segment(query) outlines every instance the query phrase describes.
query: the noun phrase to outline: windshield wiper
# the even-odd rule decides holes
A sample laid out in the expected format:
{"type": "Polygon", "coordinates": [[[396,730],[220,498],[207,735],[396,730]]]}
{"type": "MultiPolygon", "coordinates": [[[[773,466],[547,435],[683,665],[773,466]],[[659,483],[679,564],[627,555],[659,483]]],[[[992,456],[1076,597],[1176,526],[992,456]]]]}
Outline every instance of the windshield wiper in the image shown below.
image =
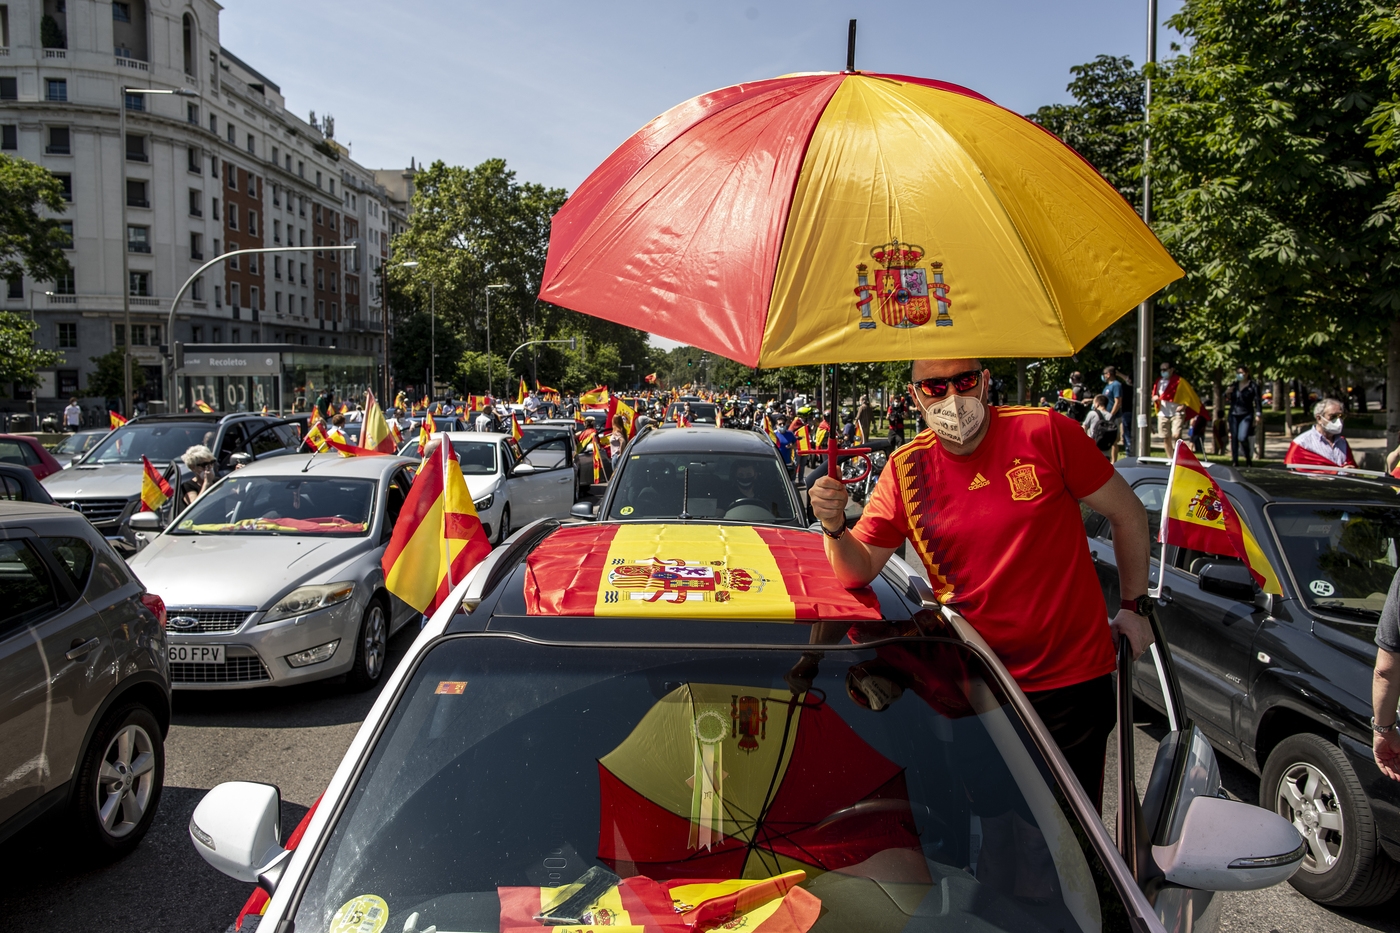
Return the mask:
{"type": "Polygon", "coordinates": [[[1377,610],[1347,606],[1337,601],[1317,601],[1313,603],[1314,607],[1333,612],[1359,616],[1370,619],[1378,619],[1381,613],[1377,610]]]}

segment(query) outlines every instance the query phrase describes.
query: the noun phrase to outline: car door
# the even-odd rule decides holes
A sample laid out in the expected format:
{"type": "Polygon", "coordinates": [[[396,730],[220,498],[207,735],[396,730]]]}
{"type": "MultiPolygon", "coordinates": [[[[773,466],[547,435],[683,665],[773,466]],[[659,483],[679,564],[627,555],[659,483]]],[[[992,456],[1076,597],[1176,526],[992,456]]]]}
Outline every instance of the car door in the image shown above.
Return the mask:
{"type": "Polygon", "coordinates": [[[511,523],[513,528],[518,528],[535,519],[541,506],[537,500],[538,490],[533,474],[515,474],[515,467],[521,461],[515,456],[510,443],[503,441],[498,444],[497,455],[499,459],[507,501],[511,509],[511,523]]]}
{"type": "Polygon", "coordinates": [[[568,436],[561,436],[541,440],[523,451],[525,462],[531,463],[538,472],[541,495],[539,517],[563,518],[567,516],[575,500],[576,471],[568,436]]]}

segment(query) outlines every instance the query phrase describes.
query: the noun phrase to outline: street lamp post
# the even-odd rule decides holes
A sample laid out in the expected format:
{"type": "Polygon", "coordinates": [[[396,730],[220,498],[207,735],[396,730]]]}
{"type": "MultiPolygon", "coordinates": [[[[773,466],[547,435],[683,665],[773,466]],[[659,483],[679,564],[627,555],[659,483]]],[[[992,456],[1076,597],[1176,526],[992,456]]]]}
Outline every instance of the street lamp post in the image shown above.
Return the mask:
{"type": "Polygon", "coordinates": [[[247,254],[324,251],[347,251],[359,249],[357,244],[329,246],[250,248],[236,250],[224,253],[206,262],[191,274],[177,291],[171,302],[166,329],[169,351],[165,356],[169,369],[170,405],[173,406],[177,397],[177,377],[173,359],[175,342],[174,335],[176,312],[179,301],[194,282],[204,271],[232,257],[247,254]]]}
{"type": "MultiPolygon", "coordinates": [[[[1155,296],[1149,296],[1139,305],[1138,322],[1134,423],[1131,427],[1134,444],[1133,453],[1139,457],[1150,455],[1151,430],[1148,411],[1151,403],[1152,382],[1151,361],[1153,346],[1153,326],[1155,296]]],[[[1157,0],[1148,0],[1147,49],[1147,75],[1144,88],[1144,122],[1149,123],[1152,90],[1151,72],[1157,58],[1157,0]]],[[[1144,135],[1144,155],[1142,217],[1145,224],[1151,223],[1151,192],[1149,159],[1150,151],[1150,136],[1144,135]]],[[[1168,450],[1166,455],[1171,456],[1173,452],[1168,450]]]]}
{"type": "Polygon", "coordinates": [[[577,349],[577,338],[564,338],[562,339],[542,339],[526,341],[515,348],[508,358],[507,369],[509,373],[515,355],[522,349],[529,346],[543,344],[567,344],[570,349],[577,349]]]}
{"type": "Polygon", "coordinates": [[[510,287],[506,284],[490,284],[485,286],[486,294],[486,339],[488,388],[487,395],[493,397],[493,361],[491,349],[490,314],[489,308],[491,291],[495,289],[510,287]]]}
{"type": "MultiPolygon", "coordinates": [[[[170,95],[184,97],[199,97],[197,92],[184,88],[170,89],[132,88],[122,85],[119,89],[119,133],[120,197],[122,274],[121,291],[123,302],[124,329],[123,338],[123,361],[124,383],[123,414],[131,418],[133,403],[131,363],[131,342],[129,240],[126,165],[127,158],[126,125],[127,95],[170,95]]],[[[167,339],[174,339],[168,334],[167,339]]]]}

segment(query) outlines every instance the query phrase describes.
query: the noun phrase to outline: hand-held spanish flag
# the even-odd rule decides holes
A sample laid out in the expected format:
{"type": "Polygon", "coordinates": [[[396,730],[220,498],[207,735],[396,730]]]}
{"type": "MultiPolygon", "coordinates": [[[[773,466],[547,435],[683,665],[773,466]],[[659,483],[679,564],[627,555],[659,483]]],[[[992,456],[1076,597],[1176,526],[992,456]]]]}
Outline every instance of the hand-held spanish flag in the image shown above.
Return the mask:
{"type": "Polygon", "coordinates": [[[202,413],[213,413],[212,407],[202,399],[195,400],[195,408],[202,413]]]}
{"type": "Polygon", "coordinates": [[[421,425],[418,452],[420,458],[425,456],[426,449],[433,433],[437,431],[436,425],[431,413],[427,413],[421,425]]]}
{"type": "Polygon", "coordinates": [[[382,410],[371,391],[366,394],[365,412],[358,446],[363,449],[392,455],[396,450],[393,437],[382,410]]]}
{"type": "Polygon", "coordinates": [[[516,404],[523,404],[528,394],[528,390],[526,382],[523,377],[523,376],[519,377],[519,382],[516,401],[516,404]]]}
{"type": "Polygon", "coordinates": [[[795,433],[796,439],[796,452],[799,454],[815,454],[820,452],[813,446],[809,427],[804,423],[799,425],[795,433]]]}
{"type": "Polygon", "coordinates": [[[775,447],[780,446],[780,442],[772,425],[769,417],[765,411],[762,420],[762,430],[764,434],[775,447]]]}
{"type": "Polygon", "coordinates": [[[431,614],[478,563],[490,553],[491,546],[477,513],[451,444],[444,441],[424,462],[409,492],[382,560],[387,588],[421,613],[431,614]]]}
{"type": "Polygon", "coordinates": [[[1154,382],[1153,393],[1154,408],[1159,408],[1158,402],[1172,402],[1180,406],[1188,417],[1194,418],[1204,411],[1204,406],[1199,396],[1188,381],[1174,373],[1169,380],[1165,389],[1159,395],[1154,382]]]}
{"type": "Polygon", "coordinates": [[[1164,515],[1159,534],[1159,542],[1213,554],[1237,556],[1244,563],[1263,592],[1283,595],[1277,575],[1252,534],[1221,489],[1183,441],[1178,441],[1167,485],[1164,515]]]}
{"type": "Polygon", "coordinates": [[[606,480],[604,466],[597,434],[596,431],[594,435],[590,440],[592,448],[593,476],[593,485],[603,484],[606,480]]]}
{"type": "Polygon", "coordinates": [[[613,397],[609,399],[607,411],[608,425],[610,430],[616,416],[620,414],[624,420],[626,437],[630,438],[635,432],[635,427],[637,412],[619,397],[613,397]]]}
{"type": "Polygon", "coordinates": [[[518,442],[524,436],[519,417],[515,412],[510,413],[510,423],[509,432],[511,437],[518,442]]]}
{"type": "Polygon", "coordinates": [[[174,490],[148,459],[143,454],[142,459],[143,472],[142,476],[141,499],[140,511],[155,511],[165,504],[174,494],[174,490]]]}
{"type": "Polygon", "coordinates": [[[126,424],[128,419],[115,412],[109,410],[109,415],[110,429],[114,430],[126,424]]]}
{"type": "Polygon", "coordinates": [[[579,400],[580,404],[587,407],[604,406],[608,403],[610,397],[606,386],[600,385],[593,389],[580,395],[579,400]]]}
{"type": "Polygon", "coordinates": [[[828,421],[824,418],[818,425],[815,435],[814,440],[816,451],[813,452],[818,452],[825,449],[827,437],[829,430],[828,421]]]}
{"type": "Polygon", "coordinates": [[[651,385],[656,385],[658,382],[658,377],[656,372],[652,372],[644,377],[645,382],[651,385]]]}

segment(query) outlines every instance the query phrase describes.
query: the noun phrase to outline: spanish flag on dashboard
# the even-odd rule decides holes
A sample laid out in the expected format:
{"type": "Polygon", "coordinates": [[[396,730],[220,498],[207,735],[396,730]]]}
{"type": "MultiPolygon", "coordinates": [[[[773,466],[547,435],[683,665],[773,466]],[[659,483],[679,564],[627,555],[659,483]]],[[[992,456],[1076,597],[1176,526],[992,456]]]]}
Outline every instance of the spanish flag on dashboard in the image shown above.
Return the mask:
{"type": "Polygon", "coordinates": [[[1178,440],[1166,491],[1164,516],[1159,534],[1159,542],[1213,554],[1234,555],[1245,563],[1255,581],[1264,592],[1282,595],[1282,590],[1277,575],[1252,534],[1216,482],[1183,441],[1178,440]]]}
{"type": "Polygon", "coordinates": [[[421,613],[431,614],[491,549],[451,444],[445,440],[425,460],[409,492],[382,560],[387,588],[421,613]]]}

